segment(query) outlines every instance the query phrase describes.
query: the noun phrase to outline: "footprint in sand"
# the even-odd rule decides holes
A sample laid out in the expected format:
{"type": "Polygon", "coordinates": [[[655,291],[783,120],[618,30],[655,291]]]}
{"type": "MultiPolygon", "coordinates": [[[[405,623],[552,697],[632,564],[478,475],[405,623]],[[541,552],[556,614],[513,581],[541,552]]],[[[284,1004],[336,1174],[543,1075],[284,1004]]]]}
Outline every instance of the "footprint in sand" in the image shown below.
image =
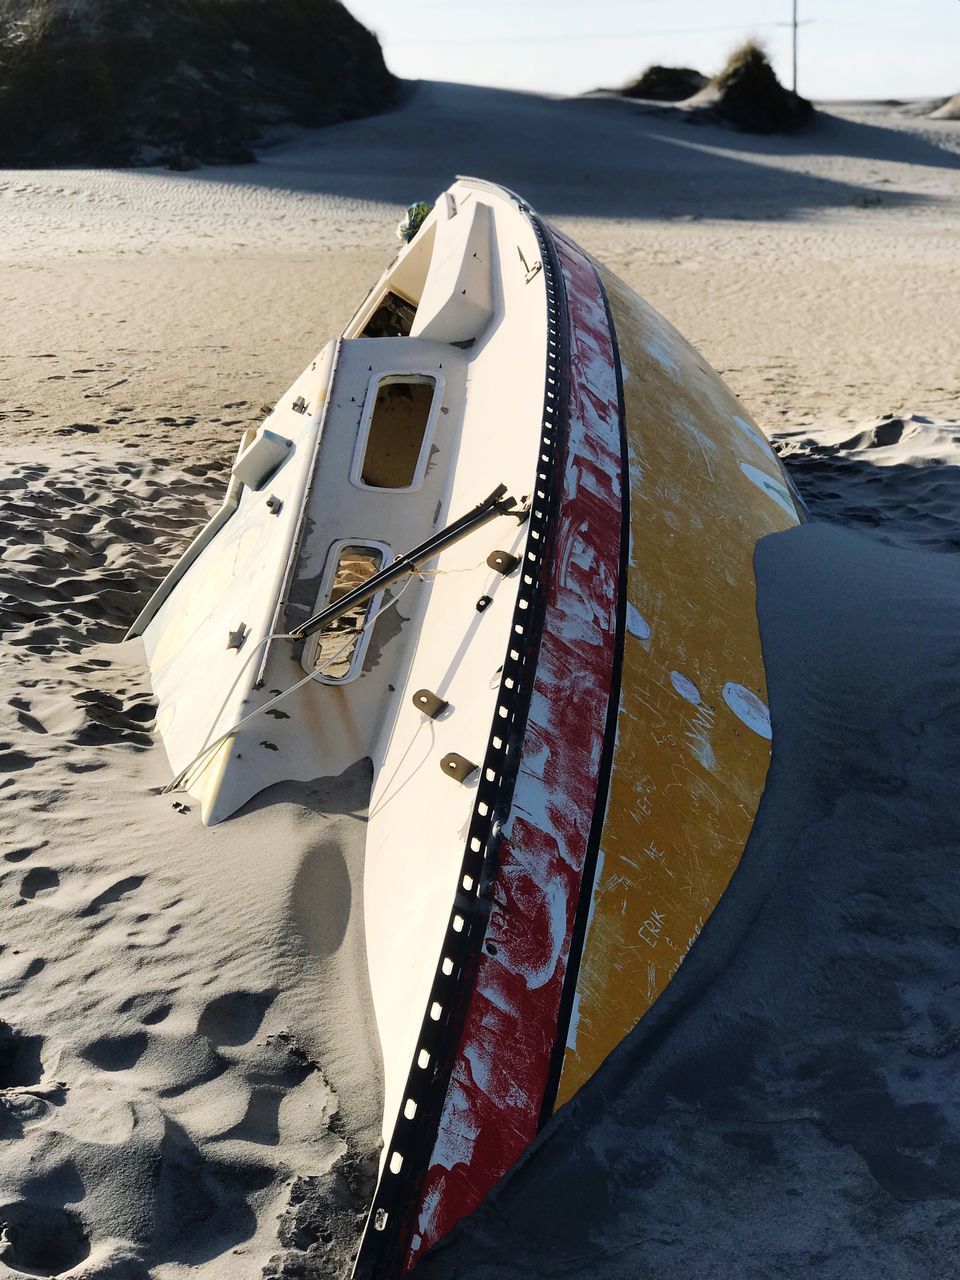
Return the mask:
{"type": "Polygon", "coordinates": [[[54,430],[53,434],[59,436],[68,436],[76,434],[95,434],[100,432],[100,427],[94,424],[82,423],[74,423],[62,428],[54,430]]]}
{"type": "Polygon", "coordinates": [[[4,860],[11,863],[18,863],[25,860],[35,853],[49,846],[49,840],[42,840],[36,843],[24,845],[7,851],[4,855],[4,860]]]}
{"type": "Polygon", "coordinates": [[[117,902],[140,887],[145,881],[145,876],[130,876],[119,880],[93,898],[89,904],[80,912],[80,917],[90,917],[98,914],[107,907],[117,902]]]}
{"type": "Polygon", "coordinates": [[[95,772],[108,766],[108,762],[104,760],[93,760],[85,762],[73,762],[69,761],[65,762],[63,766],[65,771],[72,774],[82,774],[95,772]]]}
{"type": "Polygon", "coordinates": [[[146,729],[154,719],[156,705],[150,694],[135,695],[126,706],[116,695],[96,690],[87,690],[74,695],[75,701],[83,706],[85,722],[73,736],[73,741],[78,745],[106,745],[114,743],[129,743],[136,746],[145,747],[150,745],[151,739],[146,729]]]}
{"type": "Polygon", "coordinates": [[[119,1007],[120,1013],[129,1013],[142,1024],[148,1026],[156,1025],[166,1020],[171,1013],[173,1007],[167,992],[146,992],[135,994],[124,1000],[119,1007]]]}
{"type": "Polygon", "coordinates": [[[48,867],[40,866],[31,869],[24,875],[20,888],[21,897],[28,900],[34,899],[39,895],[49,893],[57,889],[60,884],[59,874],[53,869],[48,867]]]}
{"type": "Polygon", "coordinates": [[[71,1270],[90,1255],[90,1243],[79,1216],[70,1209],[31,1201],[18,1201],[0,1206],[0,1223],[4,1224],[0,1238],[0,1261],[14,1271],[37,1276],[56,1276],[71,1270]]]}
{"type": "Polygon", "coordinates": [[[11,772],[18,773],[30,768],[37,763],[37,758],[23,751],[12,749],[12,744],[6,743],[0,743],[0,773],[11,772]]]}
{"type": "Polygon", "coordinates": [[[17,722],[21,727],[30,732],[43,735],[47,733],[47,729],[39,719],[31,714],[31,703],[23,697],[14,697],[9,700],[9,706],[15,711],[17,722]]]}
{"type": "Polygon", "coordinates": [[[148,1045],[148,1034],[143,1032],[136,1032],[128,1035],[100,1037],[80,1050],[80,1056],[102,1070],[113,1072],[132,1069],[141,1058],[148,1045]]]}
{"type": "Polygon", "coordinates": [[[211,1000],[201,1013],[197,1028],[198,1034],[204,1036],[214,1044],[222,1046],[239,1046],[250,1042],[257,1033],[267,1011],[276,998],[277,989],[271,988],[259,993],[244,991],[231,992],[211,1000]]]}
{"type": "Polygon", "coordinates": [[[43,1064],[41,1054],[44,1043],[43,1037],[23,1034],[4,1022],[0,1022],[0,1090],[26,1088],[40,1083],[43,1075],[43,1064]]]}

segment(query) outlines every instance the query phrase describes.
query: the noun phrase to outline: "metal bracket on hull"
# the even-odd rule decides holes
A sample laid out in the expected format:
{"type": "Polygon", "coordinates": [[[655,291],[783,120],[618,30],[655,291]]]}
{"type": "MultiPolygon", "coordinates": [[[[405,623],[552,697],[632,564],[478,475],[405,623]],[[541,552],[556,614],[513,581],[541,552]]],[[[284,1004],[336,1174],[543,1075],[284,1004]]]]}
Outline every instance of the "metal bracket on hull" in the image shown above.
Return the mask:
{"type": "Polygon", "coordinates": [[[517,567],[520,563],[520,558],[506,551],[496,550],[487,557],[487,564],[490,568],[504,576],[509,576],[517,567]]]}
{"type": "Polygon", "coordinates": [[[412,700],[417,709],[429,718],[434,720],[441,716],[450,704],[428,689],[422,689],[413,694],[412,700]]]}
{"type": "Polygon", "coordinates": [[[465,783],[478,769],[478,765],[457,753],[449,753],[441,760],[441,767],[445,775],[450,777],[461,783],[465,783]]]}

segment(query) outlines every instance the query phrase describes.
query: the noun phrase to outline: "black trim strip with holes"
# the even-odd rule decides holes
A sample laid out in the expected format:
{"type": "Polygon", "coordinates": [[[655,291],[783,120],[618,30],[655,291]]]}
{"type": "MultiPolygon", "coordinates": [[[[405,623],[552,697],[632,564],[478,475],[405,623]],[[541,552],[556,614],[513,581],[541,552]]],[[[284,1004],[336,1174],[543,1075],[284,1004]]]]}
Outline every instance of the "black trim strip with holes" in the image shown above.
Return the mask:
{"type": "Polygon", "coordinates": [[[458,888],[405,1093],[405,1101],[396,1122],[353,1274],[355,1280],[393,1280],[403,1274],[417,1223],[421,1197],[457,1053],[491,906],[498,865],[499,832],[511,805],[536,672],[545,610],[544,592],[553,553],[556,513],[561,495],[558,463],[566,440],[568,324],[559,264],[550,234],[533,212],[521,205],[536,233],[543,261],[547,301],[547,365],[540,453],[517,599],[489,743],[481,769],[476,800],[467,838],[458,888]]]}
{"type": "Polygon", "coordinates": [[[596,265],[591,262],[603,300],[612,344],[617,382],[621,468],[621,524],[613,664],[603,746],[598,771],[596,794],[567,966],[558,1014],[557,1031],[539,1123],[541,1128],[552,1116],[562,1071],[567,1038],[580,974],[580,968],[594,890],[601,839],[606,817],[620,703],[628,591],[628,574],[631,528],[629,458],[622,368],[615,326],[606,289],[596,265]]]}

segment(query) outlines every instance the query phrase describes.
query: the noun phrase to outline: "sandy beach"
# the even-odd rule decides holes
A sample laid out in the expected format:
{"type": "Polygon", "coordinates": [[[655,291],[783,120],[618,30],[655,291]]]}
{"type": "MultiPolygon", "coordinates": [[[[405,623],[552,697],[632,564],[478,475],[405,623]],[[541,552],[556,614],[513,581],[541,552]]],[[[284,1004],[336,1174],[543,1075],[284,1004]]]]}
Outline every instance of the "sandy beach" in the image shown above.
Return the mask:
{"type": "Polygon", "coordinates": [[[825,105],[813,130],[787,138],[757,138],[606,98],[562,99],[425,81],[409,85],[401,108],[363,121],[270,137],[256,165],[196,170],[0,171],[0,439],[0,743],[3,930],[0,945],[0,1220],[22,1228],[16,1257],[0,1236],[0,1271],[95,1279],[342,1276],[357,1239],[379,1156],[380,1062],[359,933],[365,779],[273,787],[224,826],[203,829],[190,799],[162,794],[170,769],[151,732],[155,706],[137,642],[118,644],[146,597],[220,498],[237,441],[350,316],[396,249],[394,226],[410,200],[433,197],[461,172],[511,186],[668,317],[720,372],[774,442],[815,517],[807,527],[765,540],[758,553],[760,619],[776,739],[769,784],[741,872],[665,999],[547,1131],[500,1193],[422,1268],[425,1276],[822,1276],[944,1276],[960,1242],[960,1111],[947,1086],[957,1048],[957,626],[960,466],[960,123],[874,103],[825,105]],[[584,1168],[597,1171],[595,1197],[580,1199],[584,1168]],[[763,1210],[743,1222],[744,1197],[763,1210]]]}

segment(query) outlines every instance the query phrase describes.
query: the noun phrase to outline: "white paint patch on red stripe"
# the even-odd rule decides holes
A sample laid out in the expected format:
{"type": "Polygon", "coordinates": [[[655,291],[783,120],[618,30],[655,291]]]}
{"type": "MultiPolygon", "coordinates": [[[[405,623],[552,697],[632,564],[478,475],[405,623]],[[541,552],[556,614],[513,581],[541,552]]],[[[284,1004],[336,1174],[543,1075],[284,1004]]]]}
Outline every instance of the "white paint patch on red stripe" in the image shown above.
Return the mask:
{"type": "Polygon", "coordinates": [[[420,1204],[417,1236],[407,1259],[407,1268],[481,1201],[535,1136],[545,1095],[594,810],[606,800],[597,791],[616,653],[616,624],[624,487],[615,345],[595,268],[576,247],[554,232],[566,292],[570,334],[568,429],[552,557],[545,586],[546,617],[511,813],[503,827],[494,901],[420,1204]]]}

